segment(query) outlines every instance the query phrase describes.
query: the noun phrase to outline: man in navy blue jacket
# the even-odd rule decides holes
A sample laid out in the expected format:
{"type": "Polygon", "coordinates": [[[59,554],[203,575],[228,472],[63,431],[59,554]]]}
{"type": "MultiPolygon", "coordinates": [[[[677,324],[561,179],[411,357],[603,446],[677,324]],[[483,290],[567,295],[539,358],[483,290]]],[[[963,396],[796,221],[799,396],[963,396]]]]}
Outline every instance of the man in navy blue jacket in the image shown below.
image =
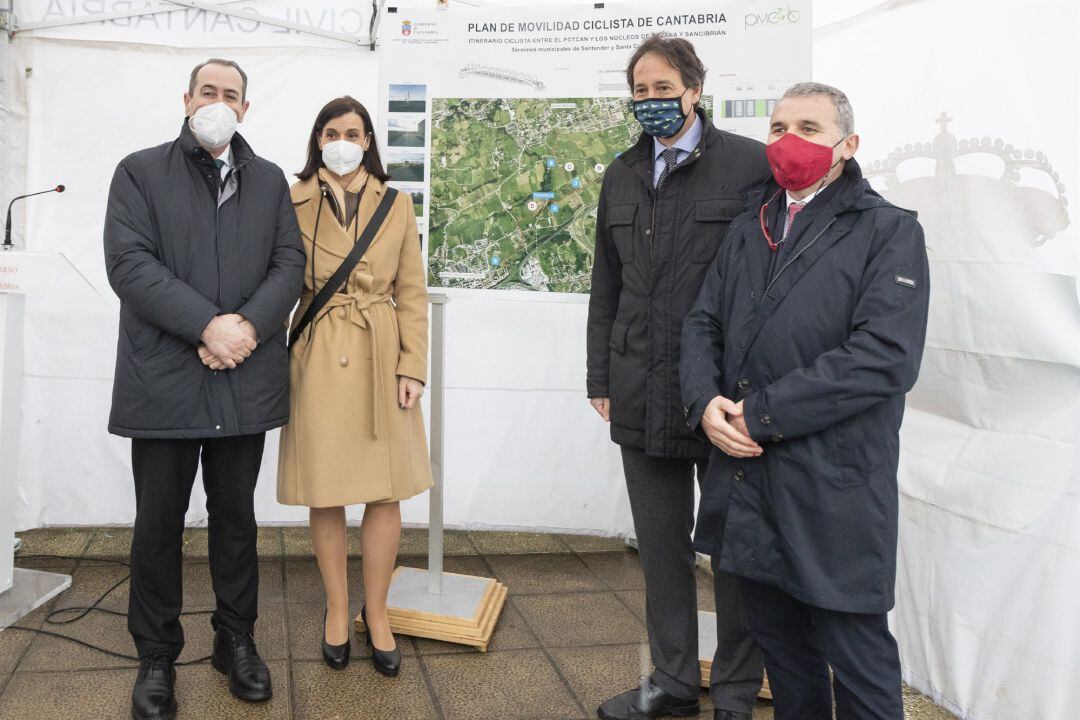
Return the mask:
{"type": "Polygon", "coordinates": [[[791,87],[773,113],[767,153],[774,177],[759,190],[756,205],[734,222],[683,328],[680,381],[690,424],[713,443],[699,514],[696,549],[720,558],[720,567],[741,577],[743,598],[753,635],[763,650],[778,720],[831,720],[834,690],[838,719],[903,720],[899,655],[885,616],[894,603],[898,511],[897,466],[905,394],[916,382],[925,338],[929,296],[929,275],[923,232],[913,213],[892,206],[869,187],[853,157],[858,145],[850,104],[842,92],[825,85],[806,83],[791,87]]]}

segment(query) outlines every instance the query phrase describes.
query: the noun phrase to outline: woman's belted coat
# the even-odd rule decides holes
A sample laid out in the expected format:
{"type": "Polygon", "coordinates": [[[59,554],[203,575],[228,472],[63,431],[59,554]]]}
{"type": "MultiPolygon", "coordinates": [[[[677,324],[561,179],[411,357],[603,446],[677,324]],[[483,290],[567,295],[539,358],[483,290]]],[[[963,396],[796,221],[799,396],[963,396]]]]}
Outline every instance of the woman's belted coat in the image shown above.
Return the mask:
{"type": "MultiPolygon", "coordinates": [[[[291,392],[290,421],[281,434],[277,498],[284,504],[324,507],[404,500],[431,487],[432,477],[420,404],[409,410],[400,408],[398,397],[399,376],[427,382],[428,316],[426,277],[411,197],[403,191],[344,287],[323,308],[290,351],[291,392]]],[[[293,185],[291,193],[307,256],[305,286],[294,320],[294,326],[316,294],[345,259],[388,188],[362,169],[348,190],[363,188],[356,219],[345,228],[337,216],[345,194],[324,168],[318,175],[293,185]]]]}

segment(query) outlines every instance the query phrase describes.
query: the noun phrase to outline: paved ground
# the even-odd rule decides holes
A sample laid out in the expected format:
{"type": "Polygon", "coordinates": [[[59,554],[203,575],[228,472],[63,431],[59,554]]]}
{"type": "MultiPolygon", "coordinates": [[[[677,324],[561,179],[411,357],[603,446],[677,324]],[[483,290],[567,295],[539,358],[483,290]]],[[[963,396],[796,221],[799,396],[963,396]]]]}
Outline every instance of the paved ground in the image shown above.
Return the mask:
{"type": "MultiPolygon", "coordinates": [[[[323,606],[322,591],[306,528],[267,528],[260,531],[261,607],[256,640],[273,673],[275,697],[265,705],[247,705],[230,697],[224,679],[205,663],[178,668],[179,718],[409,719],[524,718],[594,718],[596,705],[615,691],[634,686],[641,672],[645,638],[643,581],[637,556],[619,541],[583,537],[502,533],[448,533],[446,571],[499,578],[511,594],[487,654],[434,641],[399,638],[404,656],[402,675],[392,681],[377,674],[365,657],[365,644],[354,636],[354,661],[345,672],[332,672],[321,663],[319,644],[323,606]]],[[[135,664],[54,638],[11,629],[0,632],[0,720],[127,718],[135,664]]],[[[129,530],[84,528],[25,532],[18,565],[72,573],[72,588],[18,624],[30,627],[44,627],[127,655],[133,651],[123,617],[96,613],[66,627],[43,624],[48,611],[88,603],[126,576],[126,568],[109,560],[125,560],[130,543],[129,530]]],[[[188,611],[213,608],[205,531],[190,530],[186,542],[185,599],[188,611]]],[[[183,618],[188,642],[182,661],[208,655],[212,634],[206,614],[183,618]]],[[[426,566],[426,532],[406,530],[399,564],[416,567],[426,566]]],[[[953,717],[917,693],[906,691],[907,718],[943,720],[953,717]]],[[[123,582],[102,607],[126,611],[127,585],[123,582]]],[[[708,575],[698,577],[701,609],[713,610],[708,575]]],[[[355,532],[349,570],[358,587],[361,557],[355,532]]],[[[771,705],[761,702],[754,720],[772,719],[771,705]]],[[[712,717],[708,697],[702,694],[703,719],[712,717]]],[[[363,601],[357,589],[354,614],[363,601]]]]}

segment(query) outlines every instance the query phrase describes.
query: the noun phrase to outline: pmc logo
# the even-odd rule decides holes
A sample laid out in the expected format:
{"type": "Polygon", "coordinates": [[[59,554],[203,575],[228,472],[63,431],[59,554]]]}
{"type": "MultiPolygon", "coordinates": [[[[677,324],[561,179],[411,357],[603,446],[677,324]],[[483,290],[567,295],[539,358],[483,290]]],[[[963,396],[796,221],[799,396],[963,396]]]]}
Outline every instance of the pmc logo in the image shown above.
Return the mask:
{"type": "Polygon", "coordinates": [[[403,36],[407,36],[411,35],[412,31],[412,23],[409,19],[402,22],[401,33],[403,36]]]}
{"type": "Polygon", "coordinates": [[[760,13],[746,13],[744,20],[744,28],[748,28],[766,25],[777,25],[794,24],[799,22],[801,18],[801,13],[797,10],[792,10],[789,5],[768,12],[760,13]]]}

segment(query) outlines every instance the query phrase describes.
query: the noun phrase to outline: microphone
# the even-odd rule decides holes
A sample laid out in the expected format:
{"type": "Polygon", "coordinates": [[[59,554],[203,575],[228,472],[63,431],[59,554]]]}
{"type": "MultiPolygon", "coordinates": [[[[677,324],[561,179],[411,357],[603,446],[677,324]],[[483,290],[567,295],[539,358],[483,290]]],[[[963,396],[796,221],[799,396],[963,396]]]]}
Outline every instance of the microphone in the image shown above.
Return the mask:
{"type": "Polygon", "coordinates": [[[5,229],[5,235],[3,245],[4,249],[8,249],[12,246],[11,235],[11,225],[12,221],[11,212],[13,204],[19,200],[35,196],[54,192],[61,193],[65,191],[65,186],[61,184],[53,188],[47,190],[14,197],[9,204],[7,210],[5,229]]]}

